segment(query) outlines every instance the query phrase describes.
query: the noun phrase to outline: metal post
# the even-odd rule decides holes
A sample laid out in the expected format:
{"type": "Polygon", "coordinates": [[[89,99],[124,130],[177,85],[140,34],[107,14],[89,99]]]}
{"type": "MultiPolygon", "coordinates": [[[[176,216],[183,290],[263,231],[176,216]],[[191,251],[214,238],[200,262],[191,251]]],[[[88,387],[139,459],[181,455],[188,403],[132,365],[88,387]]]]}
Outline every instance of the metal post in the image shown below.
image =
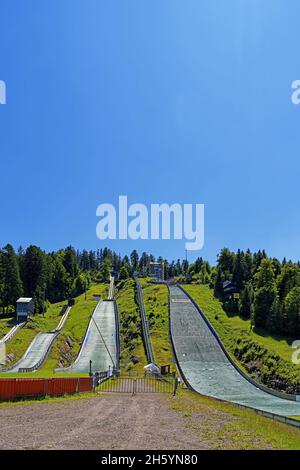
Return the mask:
{"type": "Polygon", "coordinates": [[[133,379],[133,391],[132,395],[135,396],[136,392],[136,379],[133,379]]]}
{"type": "Polygon", "coordinates": [[[44,284],[43,295],[43,316],[45,316],[45,305],[46,289],[46,283],[44,284]]]}
{"type": "Polygon", "coordinates": [[[174,383],[173,396],[175,396],[177,391],[178,385],[178,379],[176,376],[174,383]]]}
{"type": "Polygon", "coordinates": [[[89,373],[90,376],[92,376],[92,360],[90,360],[89,363],[90,368],[89,373]]]}

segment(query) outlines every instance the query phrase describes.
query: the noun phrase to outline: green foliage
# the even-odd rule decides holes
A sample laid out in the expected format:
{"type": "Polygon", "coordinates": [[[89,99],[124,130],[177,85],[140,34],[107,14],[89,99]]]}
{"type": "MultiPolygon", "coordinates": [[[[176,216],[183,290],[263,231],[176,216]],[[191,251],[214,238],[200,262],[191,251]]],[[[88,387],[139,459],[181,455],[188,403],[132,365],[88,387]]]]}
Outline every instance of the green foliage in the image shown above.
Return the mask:
{"type": "Polygon", "coordinates": [[[124,264],[121,269],[119,275],[119,279],[121,280],[125,280],[129,278],[130,276],[130,266],[129,268],[128,264],[124,264]]]}
{"type": "Polygon", "coordinates": [[[144,348],[141,327],[141,321],[139,309],[135,297],[135,282],[131,279],[123,280],[117,284],[116,299],[119,311],[120,333],[120,356],[121,369],[124,371],[131,371],[142,372],[145,365],[147,364],[147,360],[144,348]]]}
{"type": "Polygon", "coordinates": [[[0,293],[3,307],[8,306],[15,306],[17,299],[22,295],[23,289],[21,280],[19,267],[17,257],[13,248],[10,244],[7,244],[2,250],[0,254],[0,293]]]}
{"type": "Polygon", "coordinates": [[[299,334],[299,322],[298,317],[300,298],[300,265],[284,259],[282,263],[276,258],[268,258],[264,250],[253,254],[249,250],[245,253],[239,249],[236,254],[224,248],[218,257],[216,275],[211,274],[212,283],[216,297],[223,301],[223,305],[227,312],[234,313],[238,311],[241,317],[251,318],[252,324],[257,327],[265,328],[272,333],[287,334],[296,339],[299,334]],[[233,298],[228,299],[222,285],[225,280],[231,281],[240,292],[238,308],[233,298]]]}
{"type": "Polygon", "coordinates": [[[286,323],[287,333],[294,336],[299,337],[300,335],[300,287],[294,287],[287,295],[285,299],[284,306],[286,318],[286,323]]]}
{"type": "Polygon", "coordinates": [[[151,284],[148,279],[140,279],[143,291],[143,295],[147,318],[148,319],[155,362],[159,365],[173,364],[173,357],[171,345],[169,339],[169,295],[167,286],[162,284],[151,284]]]}

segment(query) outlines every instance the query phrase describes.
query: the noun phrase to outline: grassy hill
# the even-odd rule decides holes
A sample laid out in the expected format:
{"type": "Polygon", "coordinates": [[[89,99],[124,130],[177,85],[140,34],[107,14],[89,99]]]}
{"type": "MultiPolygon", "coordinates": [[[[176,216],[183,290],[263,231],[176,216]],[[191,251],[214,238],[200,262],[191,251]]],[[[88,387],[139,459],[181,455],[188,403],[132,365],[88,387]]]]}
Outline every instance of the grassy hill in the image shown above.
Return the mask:
{"type": "Polygon", "coordinates": [[[131,278],[126,281],[122,281],[117,285],[116,296],[115,296],[119,312],[120,334],[120,361],[121,371],[125,373],[134,372],[139,373],[143,372],[143,367],[147,364],[147,360],[144,348],[141,327],[141,319],[138,305],[136,301],[135,292],[135,283],[131,278]]]}
{"type": "Polygon", "coordinates": [[[139,279],[142,286],[143,295],[147,318],[149,325],[154,356],[155,360],[158,365],[174,364],[172,349],[169,339],[169,295],[167,286],[162,284],[153,284],[149,283],[149,279],[139,279]]]}
{"type": "Polygon", "coordinates": [[[229,315],[223,310],[222,305],[214,296],[212,291],[208,286],[202,285],[185,285],[184,287],[200,307],[218,334],[224,345],[235,361],[250,375],[257,380],[271,387],[291,392],[295,391],[297,383],[300,383],[300,366],[294,365],[291,361],[291,357],[293,350],[291,346],[292,339],[285,337],[276,335],[272,335],[262,329],[258,329],[250,330],[250,321],[242,319],[237,315],[229,315]]]}

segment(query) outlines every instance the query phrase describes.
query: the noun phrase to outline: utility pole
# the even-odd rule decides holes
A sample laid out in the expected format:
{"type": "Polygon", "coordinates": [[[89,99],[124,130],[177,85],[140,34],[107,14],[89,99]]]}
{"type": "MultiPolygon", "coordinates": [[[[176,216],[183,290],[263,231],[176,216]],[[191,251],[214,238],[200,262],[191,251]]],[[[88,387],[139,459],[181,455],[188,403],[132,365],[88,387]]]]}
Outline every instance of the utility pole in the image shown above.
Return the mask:
{"type": "Polygon", "coordinates": [[[46,290],[46,283],[44,283],[43,296],[43,316],[45,316],[45,306],[46,290]]]}

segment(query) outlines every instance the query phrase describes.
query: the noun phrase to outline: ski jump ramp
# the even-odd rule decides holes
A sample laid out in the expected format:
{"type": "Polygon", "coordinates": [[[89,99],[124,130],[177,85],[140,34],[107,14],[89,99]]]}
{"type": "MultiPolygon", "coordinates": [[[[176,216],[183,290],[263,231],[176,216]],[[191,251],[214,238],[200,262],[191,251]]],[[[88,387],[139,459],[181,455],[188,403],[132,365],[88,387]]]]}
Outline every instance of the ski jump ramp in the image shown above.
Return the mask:
{"type": "Polygon", "coordinates": [[[171,335],[175,354],[184,379],[193,389],[201,394],[280,416],[300,416],[300,402],[278,397],[257,387],[246,379],[241,374],[230,361],[200,312],[193,303],[185,292],[176,286],[170,286],[170,321],[171,335]]]}
{"type": "Polygon", "coordinates": [[[56,370],[58,372],[83,373],[89,373],[90,369],[90,361],[92,361],[92,371],[96,372],[112,370],[117,367],[118,360],[117,355],[117,319],[115,302],[111,300],[101,301],[97,304],[89,324],[81,349],[77,358],[70,367],[56,370]]]}
{"type": "Polygon", "coordinates": [[[52,345],[58,334],[59,333],[38,333],[32,342],[24,355],[20,361],[12,368],[6,371],[10,373],[21,372],[28,372],[36,370],[41,366],[45,359],[52,345]]]}
{"type": "Polygon", "coordinates": [[[66,307],[66,310],[61,319],[55,331],[48,333],[38,333],[33,340],[26,351],[21,360],[16,363],[12,368],[4,370],[3,372],[11,373],[24,372],[32,372],[39,369],[42,365],[46,359],[53,343],[56,339],[60,332],[69,314],[71,307],[66,307]]]}

